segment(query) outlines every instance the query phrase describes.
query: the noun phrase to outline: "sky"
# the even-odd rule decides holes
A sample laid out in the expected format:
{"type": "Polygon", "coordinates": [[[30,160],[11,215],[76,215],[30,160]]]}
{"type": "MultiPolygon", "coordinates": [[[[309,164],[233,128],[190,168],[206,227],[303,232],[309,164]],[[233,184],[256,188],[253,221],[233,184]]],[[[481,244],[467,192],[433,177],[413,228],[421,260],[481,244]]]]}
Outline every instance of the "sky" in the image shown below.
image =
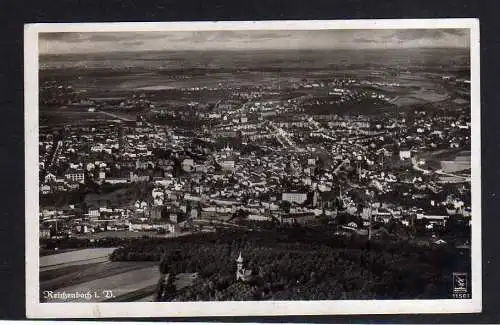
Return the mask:
{"type": "Polygon", "coordinates": [[[164,51],[181,51],[240,50],[246,51],[257,50],[355,49],[437,48],[468,48],[470,41],[469,29],[426,29],[360,30],[332,30],[267,30],[237,31],[226,30],[222,31],[167,31],[133,32],[94,32],[76,33],[64,32],[39,34],[39,54],[76,54],[117,52],[164,51]]]}

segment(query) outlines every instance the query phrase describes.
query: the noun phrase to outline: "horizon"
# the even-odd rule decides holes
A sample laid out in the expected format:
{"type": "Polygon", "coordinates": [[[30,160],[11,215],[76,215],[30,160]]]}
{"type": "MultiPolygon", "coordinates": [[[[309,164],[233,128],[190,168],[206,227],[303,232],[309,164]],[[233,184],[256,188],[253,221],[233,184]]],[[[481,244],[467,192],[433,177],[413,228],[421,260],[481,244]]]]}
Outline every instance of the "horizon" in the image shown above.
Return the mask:
{"type": "Polygon", "coordinates": [[[93,56],[123,54],[137,54],[160,53],[215,53],[219,52],[223,53],[236,52],[242,53],[255,52],[255,53],[262,52],[319,52],[342,51],[412,51],[441,50],[439,51],[454,50],[467,52],[471,49],[462,47],[432,47],[418,47],[396,48],[365,48],[361,49],[347,48],[317,49],[257,49],[253,50],[241,49],[219,49],[197,50],[192,49],[180,50],[144,50],[114,51],[100,52],[78,53],[39,53],[39,57],[76,56],[93,56]]]}
{"type": "Polygon", "coordinates": [[[234,51],[291,50],[295,51],[312,50],[351,50],[392,49],[459,48],[466,49],[470,48],[470,29],[376,29],[372,30],[362,29],[331,29],[327,30],[233,30],[182,32],[177,31],[125,32],[95,32],[75,33],[71,32],[39,33],[39,53],[43,55],[50,54],[92,54],[122,52],[129,52],[133,53],[159,51],[171,52],[188,51],[234,51]]]}

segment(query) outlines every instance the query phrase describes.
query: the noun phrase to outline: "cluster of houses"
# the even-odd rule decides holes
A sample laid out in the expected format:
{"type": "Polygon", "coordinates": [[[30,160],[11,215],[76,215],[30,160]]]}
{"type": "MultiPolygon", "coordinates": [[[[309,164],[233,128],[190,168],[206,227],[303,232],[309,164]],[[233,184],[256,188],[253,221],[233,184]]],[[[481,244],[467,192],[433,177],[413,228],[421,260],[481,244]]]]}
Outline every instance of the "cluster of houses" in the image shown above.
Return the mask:
{"type": "MultiPolygon", "coordinates": [[[[134,198],[121,205],[105,204],[41,211],[41,221],[44,236],[63,233],[74,234],[102,231],[149,231],[177,233],[188,227],[191,220],[206,221],[210,224],[233,224],[240,220],[277,222],[283,224],[315,224],[321,216],[332,220],[341,212],[360,217],[361,223],[344,225],[351,228],[366,227],[372,220],[386,224],[396,220],[409,227],[417,220],[424,220],[428,229],[444,225],[453,217],[470,218],[470,206],[455,196],[439,201],[433,199],[443,192],[443,185],[425,169],[426,160],[418,159],[418,152],[441,149],[467,149],[470,145],[470,114],[465,106],[450,113],[434,113],[418,110],[407,115],[398,113],[382,121],[361,115],[339,116],[332,114],[309,115],[300,104],[319,102],[309,95],[286,100],[260,100],[262,93],[257,91],[245,105],[239,100],[220,100],[212,111],[196,113],[203,126],[194,130],[155,125],[140,119],[131,123],[106,122],[81,126],[66,126],[63,133],[57,136],[51,132],[42,133],[40,139],[40,193],[45,195],[76,191],[89,184],[109,189],[144,187],[148,188],[148,198],[134,198]],[[373,193],[373,200],[363,202],[350,192],[354,189],[373,193]],[[411,201],[427,201],[425,208],[412,206],[411,201]],[[386,202],[393,192],[402,201],[386,202]],[[258,152],[248,150],[247,144],[263,149],[258,152]],[[235,139],[243,140],[237,148],[231,146],[235,139]],[[395,161],[409,168],[393,168],[395,161]],[[338,190],[341,177],[345,191],[338,190]],[[298,111],[293,114],[285,114],[291,110],[298,111]],[[400,192],[401,185],[408,189],[400,192]]],[[[359,94],[348,89],[350,85],[365,85],[356,80],[347,79],[333,82],[309,80],[299,83],[302,88],[330,88],[330,95],[346,99],[357,96],[367,96],[375,99],[390,100],[384,96],[369,90],[359,94]]],[[[145,103],[145,94],[118,104],[125,108],[139,100],[145,103]]],[[[203,104],[192,102],[187,105],[192,108],[203,104]]],[[[208,90],[201,86],[190,91],[208,90]]],[[[463,197],[471,192],[465,188],[463,197]]],[[[383,86],[398,87],[397,83],[383,86]]]]}

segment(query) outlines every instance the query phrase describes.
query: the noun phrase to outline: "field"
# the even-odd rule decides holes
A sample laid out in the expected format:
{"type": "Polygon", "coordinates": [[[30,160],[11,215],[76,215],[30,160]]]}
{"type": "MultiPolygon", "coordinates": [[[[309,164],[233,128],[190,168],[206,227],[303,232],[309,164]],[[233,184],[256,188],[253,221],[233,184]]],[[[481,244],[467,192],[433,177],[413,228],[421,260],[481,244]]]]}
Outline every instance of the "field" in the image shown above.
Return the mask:
{"type": "Polygon", "coordinates": [[[427,166],[436,167],[432,169],[441,169],[447,173],[453,173],[470,169],[471,168],[470,161],[470,151],[459,149],[443,149],[441,150],[431,151],[419,153],[417,156],[417,159],[425,159],[427,166]]]}
{"type": "Polygon", "coordinates": [[[56,109],[50,108],[50,109],[41,107],[40,112],[40,125],[63,125],[69,122],[74,123],[84,121],[100,121],[111,120],[111,118],[100,112],[89,112],[85,110],[79,109],[56,109]]]}
{"type": "MultiPolygon", "coordinates": [[[[100,293],[104,290],[108,290],[112,291],[114,297],[119,297],[139,290],[150,289],[150,291],[154,291],[159,276],[158,267],[155,265],[132,270],[128,269],[128,265],[122,265],[122,272],[112,275],[102,277],[92,280],[68,286],[55,290],[55,292],[87,292],[87,291],[100,293]]],[[[94,297],[93,301],[104,301],[110,298],[100,294],[94,297]]],[[[79,299],[69,300],[72,302],[82,302],[86,301],[84,297],[79,299]]],[[[108,262],[109,264],[113,264],[112,262],[108,262]]],[[[138,264],[136,263],[128,263],[131,264],[138,264]]]]}
{"type": "Polygon", "coordinates": [[[470,181],[471,173],[471,155],[470,151],[458,149],[445,149],[441,150],[433,151],[418,154],[418,159],[424,159],[426,162],[426,168],[432,170],[439,175],[439,181],[442,183],[461,183],[465,181],[470,181]]]}
{"type": "Polygon", "coordinates": [[[40,267],[41,271],[46,271],[51,270],[77,265],[82,265],[101,262],[107,261],[109,255],[113,252],[115,248],[89,248],[91,249],[78,250],[59,254],[55,254],[44,256],[40,258],[40,267]]]}
{"type": "MultiPolygon", "coordinates": [[[[157,263],[143,262],[139,263],[113,262],[109,262],[109,256],[115,248],[92,248],[45,256],[40,258],[40,286],[42,293],[42,299],[44,299],[43,291],[52,291],[55,293],[85,292],[90,291],[100,293],[91,297],[93,301],[103,301],[108,298],[101,294],[103,290],[111,290],[116,297],[127,294],[153,286],[152,291],[154,291],[154,286],[158,279],[158,270],[157,263]]],[[[87,301],[84,297],[79,299],[67,300],[72,302],[87,301]]]]}
{"type": "Polygon", "coordinates": [[[447,160],[442,160],[441,162],[441,166],[443,171],[449,173],[454,173],[463,171],[471,168],[471,160],[470,151],[462,151],[464,152],[459,152],[456,156],[451,159],[447,160]]]}
{"type": "MultiPolygon", "coordinates": [[[[115,248],[92,248],[50,255],[40,258],[40,280],[41,298],[43,302],[61,302],[61,300],[47,296],[44,292],[51,291],[55,295],[65,293],[85,293],[90,292],[91,296],[84,296],[63,300],[68,302],[140,301],[153,301],[155,292],[160,275],[157,262],[115,262],[109,261],[109,256],[115,248]]],[[[192,284],[198,275],[190,273],[177,274],[174,283],[179,290],[192,284]]]]}
{"type": "MultiPolygon", "coordinates": [[[[366,81],[399,83],[402,87],[373,86],[377,91],[387,94],[394,101],[381,103],[366,102],[347,105],[346,113],[360,106],[367,106],[362,111],[374,111],[382,106],[386,110],[393,111],[410,105],[439,102],[450,98],[451,93],[440,80],[442,73],[458,73],[469,68],[468,53],[464,51],[430,49],[415,51],[411,50],[357,51],[346,50],[324,51],[260,51],[248,53],[244,52],[151,52],[139,54],[116,53],[103,56],[97,54],[82,56],[75,55],[45,56],[40,57],[41,70],[40,75],[41,84],[46,81],[55,81],[73,85],[74,89],[99,102],[129,97],[133,93],[145,93],[157,107],[184,108],[185,101],[197,101],[201,103],[214,103],[223,98],[229,98],[235,89],[252,89],[280,85],[282,97],[294,97],[296,90],[289,87],[312,80],[328,82],[334,79],[351,78],[366,81]],[[455,66],[444,71],[443,66],[450,58],[454,58],[455,66]],[[409,72],[395,73],[393,66],[405,68],[409,72]],[[207,87],[207,89],[193,92],[184,88],[207,87]],[[178,100],[182,105],[173,103],[178,100]]],[[[41,124],[66,122],[90,119],[112,119],[115,117],[104,114],[70,110],[55,111],[51,108],[40,107],[41,124]]],[[[116,109],[112,113],[130,119],[135,119],[135,113],[116,109]]],[[[328,89],[305,89],[301,93],[322,96],[328,89]]]]}

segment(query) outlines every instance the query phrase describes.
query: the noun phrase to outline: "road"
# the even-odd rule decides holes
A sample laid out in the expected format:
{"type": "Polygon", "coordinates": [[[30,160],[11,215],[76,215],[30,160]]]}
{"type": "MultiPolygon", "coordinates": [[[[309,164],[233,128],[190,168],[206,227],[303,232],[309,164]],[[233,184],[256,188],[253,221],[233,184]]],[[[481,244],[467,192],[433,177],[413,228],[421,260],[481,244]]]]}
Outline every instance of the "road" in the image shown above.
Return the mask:
{"type": "Polygon", "coordinates": [[[273,122],[269,122],[270,127],[274,130],[276,137],[281,144],[285,147],[285,144],[283,144],[283,140],[288,146],[292,147],[295,147],[295,144],[293,140],[292,141],[288,133],[280,127],[276,126],[273,122]]]}
{"type": "Polygon", "coordinates": [[[346,159],[344,160],[334,169],[333,174],[337,174],[340,169],[345,163],[350,162],[348,161],[350,160],[346,159]]]}
{"type": "Polygon", "coordinates": [[[323,138],[334,141],[338,140],[337,139],[332,137],[326,133],[329,131],[322,127],[321,128],[321,124],[313,119],[311,116],[307,121],[308,121],[310,126],[316,129],[316,132],[320,134],[323,138]]]}
{"type": "Polygon", "coordinates": [[[417,159],[414,157],[412,157],[411,160],[413,169],[416,169],[414,170],[419,171],[425,174],[429,174],[432,172],[429,170],[424,169],[419,166],[418,167],[417,159]]]}
{"type": "Polygon", "coordinates": [[[63,143],[60,139],[57,143],[56,147],[52,155],[49,166],[47,167],[49,168],[45,169],[50,171],[54,165],[55,162],[60,154],[62,150],[63,143]]]}
{"type": "Polygon", "coordinates": [[[458,175],[445,172],[441,170],[436,170],[435,172],[436,174],[446,176],[459,178],[469,182],[471,181],[471,177],[467,176],[458,175]]]}

